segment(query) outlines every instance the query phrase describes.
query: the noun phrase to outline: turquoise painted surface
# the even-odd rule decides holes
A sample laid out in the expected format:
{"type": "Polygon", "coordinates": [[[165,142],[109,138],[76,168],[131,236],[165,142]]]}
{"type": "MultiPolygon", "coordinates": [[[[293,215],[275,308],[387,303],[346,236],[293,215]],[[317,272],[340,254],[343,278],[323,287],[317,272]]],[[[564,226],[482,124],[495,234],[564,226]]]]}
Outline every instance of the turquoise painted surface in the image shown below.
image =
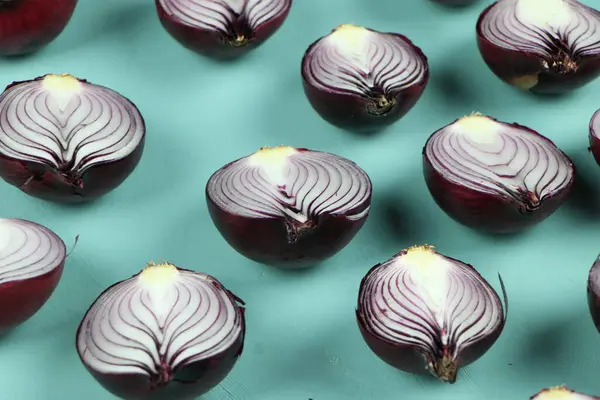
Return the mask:
{"type": "Polygon", "coordinates": [[[552,100],[530,97],[503,84],[486,68],[477,51],[474,35],[475,19],[488,0],[461,11],[448,11],[423,0],[297,0],[285,25],[271,40],[240,63],[219,66],[184,49],[160,27],[152,0],[82,0],[64,34],[44,51],[30,58],[0,61],[0,85],[53,72],[67,72],[114,89],[131,98],[145,115],[148,131],[146,150],[139,167],[123,186],[96,203],[75,207],[58,206],[28,197],[6,184],[0,184],[1,216],[27,218],[50,227],[70,244],[79,233],[80,242],[69,258],[62,281],[50,301],[33,319],[0,340],[0,397],[4,400],[112,400],[82,367],[74,349],[75,330],[88,306],[104,288],[139,271],[148,260],[168,260],[180,266],[213,274],[247,302],[248,332],[245,352],[229,377],[204,399],[209,400],[451,400],[491,400],[526,399],[543,387],[564,383],[581,391],[599,394],[600,339],[588,314],[585,294],[587,273],[600,248],[600,170],[586,150],[588,120],[599,105],[600,80],[568,97],[552,100]],[[372,214],[361,232],[345,250],[318,269],[292,275],[259,265],[240,257],[223,240],[208,217],[203,189],[210,174],[222,165],[266,145],[286,144],[333,152],[354,160],[370,174],[375,187],[372,214]],[[497,272],[504,277],[511,306],[505,331],[491,351],[472,366],[463,369],[455,385],[442,384],[426,377],[404,374],[385,365],[365,345],[355,324],[354,313],[359,281],[368,269],[405,247],[426,242],[437,246],[440,252],[473,264],[498,289],[497,272]],[[576,161],[582,181],[571,198],[552,218],[523,235],[501,239],[479,235],[450,220],[431,200],[421,174],[421,149],[428,136],[438,128],[471,111],[480,111],[506,121],[517,121],[549,136],[576,161]],[[299,70],[301,56],[308,45],[340,23],[355,23],[379,30],[403,32],[429,56],[432,78],[420,102],[406,117],[382,135],[365,139],[330,127],[313,112],[303,94],[299,70]]]}

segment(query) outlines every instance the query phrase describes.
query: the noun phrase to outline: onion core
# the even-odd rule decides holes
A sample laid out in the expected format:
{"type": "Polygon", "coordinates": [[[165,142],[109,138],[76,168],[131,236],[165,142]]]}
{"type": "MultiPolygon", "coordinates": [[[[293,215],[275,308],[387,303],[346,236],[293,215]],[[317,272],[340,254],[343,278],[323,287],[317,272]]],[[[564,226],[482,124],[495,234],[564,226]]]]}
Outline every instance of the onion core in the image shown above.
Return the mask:
{"type": "Polygon", "coordinates": [[[151,264],[132,278],[117,283],[105,290],[92,305],[84,317],[77,331],[76,346],[82,362],[88,370],[104,388],[123,399],[168,399],[172,400],[193,399],[205,393],[222,381],[231,370],[242,352],[245,333],[244,308],[237,303],[243,303],[214,278],[206,274],[180,269],[169,263],[151,264]]]}
{"type": "Polygon", "coordinates": [[[517,124],[509,124],[477,113],[461,118],[435,132],[427,141],[423,150],[424,175],[429,190],[437,204],[453,219],[472,228],[497,233],[506,233],[520,231],[542,221],[556,210],[570,191],[574,180],[574,166],[571,160],[547,138],[528,128],[517,124]]]}
{"type": "Polygon", "coordinates": [[[592,396],[576,392],[567,388],[563,386],[559,386],[557,387],[544,389],[539,392],[530,398],[530,400],[600,400],[600,397],[592,396]]]}
{"type": "Polygon", "coordinates": [[[332,256],[348,244],[365,222],[369,214],[371,198],[371,182],[367,174],[353,162],[334,154],[284,146],[272,148],[265,147],[255,153],[232,162],[215,172],[210,178],[206,187],[206,195],[209,212],[218,230],[232,247],[242,255],[259,262],[290,267],[307,266],[332,256]]]}
{"type": "MultiPolygon", "coordinates": [[[[356,314],[358,324],[364,339],[373,352],[384,361],[401,370],[412,373],[424,373],[428,371],[444,382],[454,383],[459,368],[474,362],[490,349],[501,333],[505,324],[506,316],[501,300],[489,284],[472,266],[438,253],[430,245],[412,247],[402,251],[389,260],[372,268],[363,279],[360,286],[356,314]]],[[[506,294],[501,280],[505,304],[506,294]]]]}
{"type": "Polygon", "coordinates": [[[70,21],[78,0],[0,0],[0,56],[13,56],[30,54],[39,50],[54,41],[70,21]]]}
{"type": "Polygon", "coordinates": [[[486,8],[480,16],[477,25],[478,45],[483,58],[492,71],[504,81],[516,87],[538,93],[560,93],[578,88],[597,78],[600,73],[600,12],[574,0],[499,0],[486,8]]]}
{"type": "Polygon", "coordinates": [[[6,182],[35,197],[58,202],[81,202],[97,198],[116,188],[125,180],[138,164],[144,147],[145,127],[144,121],[136,106],[127,99],[111,89],[92,84],[67,74],[59,75],[50,74],[28,81],[12,83],[0,96],[0,175],[6,182]]]}
{"type": "Polygon", "coordinates": [[[21,324],[34,315],[46,302],[54,291],[61,277],[66,257],[66,247],[63,241],[53,232],[47,228],[34,222],[18,219],[0,218],[0,304],[3,308],[0,312],[0,334],[21,324]]]}
{"type": "Polygon", "coordinates": [[[405,36],[394,33],[384,33],[351,24],[345,24],[339,26],[329,34],[312,43],[305,53],[301,69],[305,93],[312,106],[319,115],[332,124],[344,129],[360,131],[372,131],[390,125],[406,114],[417,102],[426,86],[429,76],[429,69],[426,56],[405,36]]]}
{"type": "Polygon", "coordinates": [[[262,44],[278,30],[286,19],[292,4],[292,0],[156,0],[156,6],[159,18],[166,31],[187,48],[201,54],[214,57],[227,59],[237,57],[262,44]]]}

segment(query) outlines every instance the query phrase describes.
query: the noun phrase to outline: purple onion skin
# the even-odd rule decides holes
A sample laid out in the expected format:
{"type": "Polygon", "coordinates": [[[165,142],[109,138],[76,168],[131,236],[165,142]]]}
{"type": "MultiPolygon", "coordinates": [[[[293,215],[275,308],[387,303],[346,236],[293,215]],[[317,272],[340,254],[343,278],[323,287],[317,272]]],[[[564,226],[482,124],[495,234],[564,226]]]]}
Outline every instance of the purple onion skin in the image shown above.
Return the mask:
{"type": "MultiPolygon", "coordinates": [[[[212,31],[186,25],[179,22],[167,14],[161,5],[159,0],[155,0],[156,7],[159,19],[162,25],[166,31],[186,48],[199,54],[204,56],[223,61],[236,59],[261,45],[275,33],[284,23],[289,13],[290,7],[280,16],[271,20],[252,31],[252,36],[248,43],[243,46],[232,46],[222,34],[212,31]]],[[[251,32],[247,25],[247,21],[238,21],[238,28],[242,31],[247,32],[251,32]]]]}
{"type": "MultiPolygon", "coordinates": [[[[342,94],[319,89],[311,85],[307,80],[302,69],[302,76],[304,91],[312,107],[324,120],[337,127],[345,130],[368,133],[380,130],[394,123],[407,114],[414,106],[421,96],[429,80],[429,69],[428,66],[423,79],[397,94],[395,98],[396,105],[383,115],[373,115],[367,111],[368,100],[358,96],[342,94]]],[[[420,48],[413,44],[406,36],[399,34],[393,34],[409,44],[427,66],[427,58],[420,48]]],[[[317,44],[318,40],[307,48],[306,55],[317,44]]]]}
{"type": "Polygon", "coordinates": [[[300,237],[296,243],[290,243],[286,240],[287,236],[287,231],[282,219],[270,218],[263,219],[242,217],[228,213],[218,207],[206,195],[209,214],[218,230],[230,246],[242,255],[256,262],[276,266],[287,269],[305,268],[331,257],[344,248],[354,237],[364,224],[367,218],[351,221],[342,216],[326,215],[320,216],[314,229],[304,236],[300,237]]]}
{"type": "MultiPolygon", "coordinates": [[[[496,234],[506,234],[519,232],[527,229],[541,222],[557,210],[563,202],[573,186],[574,178],[570,182],[567,188],[553,196],[545,198],[540,204],[539,208],[532,212],[520,212],[520,203],[509,197],[502,197],[476,191],[470,189],[452,182],[445,178],[434,169],[423,151],[423,171],[426,183],[431,195],[438,206],[455,221],[475,230],[496,234]]],[[[540,134],[529,128],[514,123],[510,125],[541,136],[540,134]]],[[[570,165],[574,168],[572,161],[570,165]]]]}
{"type": "Polygon", "coordinates": [[[0,285],[0,305],[3,305],[0,315],[0,334],[12,329],[23,323],[34,315],[48,300],[56,288],[62,275],[65,261],[63,261],[60,266],[43,275],[28,279],[17,281],[13,281],[0,285]]]}
{"type": "Polygon", "coordinates": [[[589,149],[591,152],[597,164],[600,165],[600,138],[599,140],[598,135],[600,132],[596,132],[594,128],[595,121],[600,117],[600,109],[594,113],[594,114],[590,122],[589,131],[589,141],[590,145],[589,149]]]}
{"type": "MultiPolygon", "coordinates": [[[[593,320],[594,324],[600,333],[600,294],[594,292],[591,280],[588,280],[587,295],[589,309],[593,320]]],[[[591,271],[600,268],[600,260],[596,258],[596,260],[592,266],[591,271]]]]}
{"type": "MultiPolygon", "coordinates": [[[[413,347],[394,343],[371,332],[364,321],[365,317],[357,308],[356,313],[357,323],[363,338],[369,347],[378,357],[391,366],[408,373],[428,375],[431,373],[425,367],[425,359],[422,353],[417,350],[413,347]]],[[[503,330],[505,322],[502,322],[495,331],[478,341],[462,349],[457,360],[457,370],[474,362],[484,355],[496,342],[503,330]]],[[[362,288],[367,278],[380,264],[376,264],[362,279],[360,287],[362,288]]],[[[460,261],[447,257],[448,259],[460,262],[460,261]]],[[[441,352],[440,358],[444,355],[441,352]]],[[[453,349],[448,349],[449,352],[453,349]]]]}
{"type": "Polygon", "coordinates": [[[516,86],[514,83],[517,79],[538,74],[538,83],[528,90],[533,93],[550,95],[563,94],[583,86],[600,76],[600,56],[582,58],[578,63],[577,71],[566,74],[558,74],[543,68],[541,64],[542,58],[532,53],[502,49],[489,42],[482,33],[480,28],[481,22],[485,16],[496,3],[493,3],[482,12],[477,23],[477,37],[478,47],[483,59],[493,73],[506,83],[512,86],[516,86]]]}
{"type": "Polygon", "coordinates": [[[219,384],[232,370],[242,352],[245,333],[238,338],[234,345],[224,352],[210,358],[186,366],[179,371],[175,371],[173,376],[168,377],[168,382],[159,383],[151,380],[148,376],[139,374],[104,374],[96,372],[86,366],[86,368],[99,383],[108,391],[116,396],[126,400],[193,400],[209,391],[219,384]],[[183,376],[178,379],[178,375],[183,376]]]}
{"type": "Polygon", "coordinates": [[[39,50],[54,41],[64,29],[70,20],[78,0],[2,0],[0,4],[0,56],[14,56],[30,54],[39,50]]]}
{"type": "Polygon", "coordinates": [[[136,167],[142,156],[144,145],[144,138],[138,147],[128,156],[118,161],[97,165],[89,169],[81,176],[68,176],[48,165],[34,162],[17,160],[0,154],[0,176],[5,181],[31,196],[48,201],[71,204],[87,202],[99,198],[120,186],[136,167]]]}

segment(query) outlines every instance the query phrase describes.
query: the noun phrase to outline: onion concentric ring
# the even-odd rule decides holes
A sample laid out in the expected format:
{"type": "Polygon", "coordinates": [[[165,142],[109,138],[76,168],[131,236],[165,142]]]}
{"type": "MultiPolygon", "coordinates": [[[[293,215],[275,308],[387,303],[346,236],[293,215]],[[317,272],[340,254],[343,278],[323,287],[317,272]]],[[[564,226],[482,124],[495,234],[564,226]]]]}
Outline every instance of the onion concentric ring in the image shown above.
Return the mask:
{"type": "Polygon", "coordinates": [[[109,287],[94,302],[82,320],[77,333],[77,350],[84,365],[108,391],[125,399],[136,399],[143,394],[148,396],[157,392],[169,393],[171,399],[194,398],[211,389],[227,375],[241,354],[245,334],[244,309],[238,304],[240,300],[209,275],[181,269],[169,263],[156,265],[152,264],[133,277],[109,287]]]}
{"type": "Polygon", "coordinates": [[[28,81],[12,83],[0,96],[0,173],[7,182],[34,196],[55,201],[74,202],[89,200],[100,196],[115,188],[128,176],[138,163],[144,145],[145,127],[143,118],[134,104],[113,90],[66,75],[47,75],[28,81]]]}
{"type": "Polygon", "coordinates": [[[582,86],[600,75],[600,12],[574,0],[499,0],[487,8],[481,15],[477,24],[477,30],[480,50],[485,61],[495,74],[508,83],[520,88],[542,93],[559,93],[582,86]]]}
{"type": "Polygon", "coordinates": [[[199,53],[222,58],[233,58],[266,41],[284,22],[291,8],[292,0],[156,0],[156,7],[163,26],[171,35],[185,46],[199,53]]]}
{"type": "Polygon", "coordinates": [[[4,332],[22,323],[31,317],[44,305],[55,289],[61,277],[66,257],[66,247],[63,241],[53,232],[47,228],[34,222],[18,219],[0,218],[0,302],[3,306],[0,316],[0,332],[4,332]]]}
{"type": "Polygon", "coordinates": [[[555,211],[571,188],[574,178],[574,167],[572,161],[547,138],[528,128],[515,124],[508,124],[476,113],[470,116],[461,118],[435,132],[427,141],[423,149],[424,173],[430,192],[440,207],[454,219],[470,227],[496,232],[510,232],[520,230],[540,221],[555,211]]]}
{"type": "Polygon", "coordinates": [[[593,115],[590,121],[589,128],[589,141],[590,145],[589,149],[594,157],[598,165],[600,165],[600,110],[597,110],[593,115]]]}
{"type": "Polygon", "coordinates": [[[408,372],[417,373],[429,371],[442,380],[452,383],[456,380],[457,369],[476,360],[490,348],[503,330],[506,315],[500,298],[483,277],[471,266],[435,252],[431,246],[414,246],[401,252],[389,260],[372,268],[363,279],[360,286],[357,311],[358,324],[369,347],[383,360],[395,367],[408,372]]]}
{"type": "Polygon", "coordinates": [[[400,118],[412,108],[422,93],[428,81],[429,72],[427,59],[420,49],[404,36],[393,33],[383,33],[370,29],[349,24],[339,26],[330,33],[314,42],[305,53],[302,63],[302,74],[305,92],[312,106],[325,120],[344,129],[359,130],[372,130],[391,124],[400,118]]]}
{"type": "Polygon", "coordinates": [[[264,148],[253,154],[229,163],[211,176],[206,187],[207,201],[212,218],[222,235],[238,252],[256,261],[269,263],[305,261],[310,263],[332,256],[349,242],[366,220],[369,212],[372,188],[368,175],[352,161],[329,153],[280,146],[275,148],[264,148]]]}

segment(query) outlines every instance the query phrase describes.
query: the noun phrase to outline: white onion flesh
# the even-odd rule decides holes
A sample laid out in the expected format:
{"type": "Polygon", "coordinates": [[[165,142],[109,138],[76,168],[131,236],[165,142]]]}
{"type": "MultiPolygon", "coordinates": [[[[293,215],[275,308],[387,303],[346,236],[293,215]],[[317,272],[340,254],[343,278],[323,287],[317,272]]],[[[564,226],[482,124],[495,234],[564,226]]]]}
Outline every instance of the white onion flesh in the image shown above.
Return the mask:
{"type": "Polygon", "coordinates": [[[220,208],[229,213],[250,218],[290,218],[300,223],[304,223],[323,214],[344,215],[351,220],[358,220],[367,216],[370,208],[367,204],[371,194],[371,183],[366,173],[352,161],[329,153],[283,147],[265,148],[251,155],[235,161],[213,174],[207,185],[207,192],[211,200],[220,208]]]}
{"type": "Polygon", "coordinates": [[[600,110],[599,110],[594,113],[594,114],[591,119],[590,124],[590,134],[594,137],[598,139],[600,139],[600,110]]]}
{"type": "Polygon", "coordinates": [[[537,394],[532,397],[531,396],[531,400],[596,400],[600,399],[599,397],[578,393],[569,389],[565,387],[555,387],[542,390],[537,394]]]}
{"type": "Polygon", "coordinates": [[[32,222],[19,219],[0,218],[0,284],[29,279],[44,275],[60,267],[64,262],[66,255],[66,247],[64,243],[54,232],[43,226],[32,222]]]}
{"type": "Polygon", "coordinates": [[[128,100],[113,90],[83,81],[68,75],[48,75],[42,78],[15,84],[0,95],[0,154],[22,161],[31,161],[46,164],[64,172],[74,172],[80,174],[94,165],[117,161],[131,154],[142,141],[145,131],[143,119],[136,107],[128,100]]]}
{"type": "Polygon", "coordinates": [[[600,12],[589,7],[575,0],[500,0],[491,7],[480,23],[480,28],[484,37],[493,44],[503,49],[532,53],[544,58],[552,58],[563,53],[572,59],[600,54],[600,12]]]}
{"type": "Polygon", "coordinates": [[[430,246],[417,246],[400,253],[391,259],[381,264],[369,273],[361,285],[360,310],[364,316],[363,322],[368,324],[368,329],[377,336],[395,344],[412,346],[435,359],[435,355],[439,354],[439,345],[453,349],[452,358],[456,358],[463,348],[490,335],[504,324],[505,315],[500,298],[487,282],[470,266],[448,258],[436,252],[430,246]]]}
{"type": "Polygon", "coordinates": [[[251,30],[255,30],[268,22],[281,17],[291,8],[291,0],[159,0],[160,4],[167,14],[186,25],[197,28],[227,34],[231,33],[231,25],[241,19],[245,20],[251,30]]]}
{"type": "Polygon", "coordinates": [[[425,79],[428,68],[422,55],[418,54],[413,45],[406,41],[401,36],[390,33],[384,33],[357,26],[346,24],[337,28],[330,34],[320,39],[311,46],[305,55],[303,63],[304,76],[308,83],[317,88],[326,91],[359,95],[369,97],[374,89],[385,94],[393,96],[405,89],[425,79]]]}
{"type": "Polygon", "coordinates": [[[532,193],[538,202],[565,189],[573,179],[574,169],[567,156],[548,140],[519,126],[502,123],[481,115],[474,115],[462,118],[436,132],[428,141],[424,149],[425,155],[435,171],[442,175],[447,180],[483,193],[496,194],[520,198],[521,193],[532,193]]]}
{"type": "Polygon", "coordinates": [[[161,364],[167,364],[172,369],[214,356],[230,348],[243,333],[243,316],[235,300],[213,277],[200,273],[177,269],[169,263],[150,267],[139,274],[107,289],[94,303],[84,318],[77,339],[77,347],[82,360],[89,368],[102,373],[132,373],[152,376],[161,372],[161,364]],[[157,268],[155,272],[147,270],[157,268]]]}

